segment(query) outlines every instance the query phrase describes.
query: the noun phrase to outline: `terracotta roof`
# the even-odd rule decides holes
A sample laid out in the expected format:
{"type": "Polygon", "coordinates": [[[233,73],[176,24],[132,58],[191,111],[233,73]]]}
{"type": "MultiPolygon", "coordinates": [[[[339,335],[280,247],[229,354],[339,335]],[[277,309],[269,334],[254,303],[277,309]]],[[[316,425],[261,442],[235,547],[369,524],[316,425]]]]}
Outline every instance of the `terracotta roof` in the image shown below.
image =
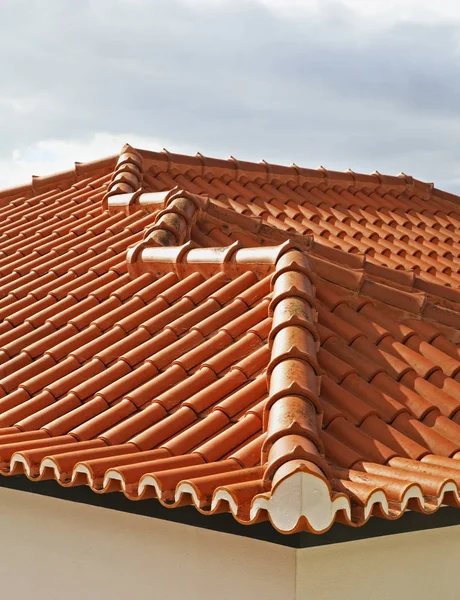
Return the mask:
{"type": "Polygon", "coordinates": [[[395,520],[407,509],[430,513],[445,504],[459,506],[460,473],[460,199],[407,176],[366,175],[225,160],[150,152],[126,146],[118,157],[75,166],[72,171],[48,177],[34,177],[31,184],[0,192],[0,474],[24,474],[32,480],[55,479],[63,486],[89,485],[96,493],[119,491],[131,499],[155,498],[169,508],[193,503],[202,513],[230,512],[243,524],[269,519],[280,532],[324,531],[337,521],[358,527],[374,515],[395,520]]]}

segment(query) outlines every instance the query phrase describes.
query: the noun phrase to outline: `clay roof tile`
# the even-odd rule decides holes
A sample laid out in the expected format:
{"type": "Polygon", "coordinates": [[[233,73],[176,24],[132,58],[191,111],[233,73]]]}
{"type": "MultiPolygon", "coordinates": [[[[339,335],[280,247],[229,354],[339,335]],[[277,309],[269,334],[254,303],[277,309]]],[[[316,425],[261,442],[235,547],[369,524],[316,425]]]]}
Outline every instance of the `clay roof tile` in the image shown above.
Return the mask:
{"type": "Polygon", "coordinates": [[[24,473],[35,479],[55,478],[66,487],[86,483],[98,493],[122,490],[129,499],[154,498],[170,507],[192,503],[204,514],[219,510],[231,511],[241,523],[268,519],[282,533],[303,529],[321,533],[337,519],[360,526],[373,514],[391,518],[404,512],[415,489],[420,511],[429,512],[441,505],[447,489],[459,498],[457,458],[460,454],[460,334],[460,215],[459,198],[405,175],[364,174],[269,164],[140,150],[126,144],[119,156],[88,163],[77,163],[72,171],[32,179],[32,183],[0,192],[0,473],[24,473]],[[321,489],[319,511],[300,513],[286,517],[275,507],[284,494],[294,494],[299,477],[303,495],[321,489]]]}

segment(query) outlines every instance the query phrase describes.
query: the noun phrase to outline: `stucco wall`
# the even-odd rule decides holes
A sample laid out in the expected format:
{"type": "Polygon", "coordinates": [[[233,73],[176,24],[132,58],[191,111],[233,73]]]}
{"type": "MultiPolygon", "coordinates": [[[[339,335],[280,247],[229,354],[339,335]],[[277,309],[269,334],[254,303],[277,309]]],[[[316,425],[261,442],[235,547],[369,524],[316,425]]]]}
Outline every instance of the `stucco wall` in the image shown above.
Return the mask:
{"type": "Polygon", "coordinates": [[[460,526],[395,535],[328,546],[299,550],[297,556],[297,600],[433,600],[438,598],[444,600],[460,600],[460,526]]]}
{"type": "Polygon", "coordinates": [[[0,600],[105,600],[132,599],[191,600],[370,600],[429,599],[458,600],[460,596],[460,526],[391,536],[296,551],[292,549],[254,540],[163,521],[0,488],[0,600]]]}
{"type": "Polygon", "coordinates": [[[148,600],[152,599],[173,600],[179,599],[222,600],[295,600],[295,550],[254,540],[163,521],[16,491],[0,489],[0,599],[5,600],[112,600],[125,599],[148,600]]]}

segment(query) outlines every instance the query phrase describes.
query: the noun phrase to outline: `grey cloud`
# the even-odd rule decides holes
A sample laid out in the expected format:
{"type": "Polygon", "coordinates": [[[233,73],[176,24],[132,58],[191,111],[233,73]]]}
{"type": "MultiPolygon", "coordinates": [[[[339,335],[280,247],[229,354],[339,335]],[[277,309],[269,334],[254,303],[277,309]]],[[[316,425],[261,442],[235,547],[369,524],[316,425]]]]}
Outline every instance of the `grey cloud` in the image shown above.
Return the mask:
{"type": "Polygon", "coordinates": [[[96,132],[140,134],[192,146],[206,154],[234,155],[243,159],[278,161],[341,169],[350,167],[357,171],[406,172],[460,192],[459,158],[460,65],[458,61],[458,25],[401,23],[390,28],[365,28],[341,3],[326,3],[323,12],[314,17],[282,18],[254,1],[197,5],[176,0],[132,1],[85,0],[78,3],[53,0],[7,0],[0,4],[0,70],[3,78],[0,93],[0,158],[42,139],[82,139],[96,132]]]}

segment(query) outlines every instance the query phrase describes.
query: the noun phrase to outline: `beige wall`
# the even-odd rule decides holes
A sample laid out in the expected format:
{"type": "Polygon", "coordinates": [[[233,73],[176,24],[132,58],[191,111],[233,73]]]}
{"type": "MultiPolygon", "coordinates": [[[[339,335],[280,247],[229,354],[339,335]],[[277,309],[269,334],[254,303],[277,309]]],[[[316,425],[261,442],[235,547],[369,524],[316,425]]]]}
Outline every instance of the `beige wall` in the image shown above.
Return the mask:
{"type": "Polygon", "coordinates": [[[146,600],[207,599],[224,600],[295,600],[295,550],[259,541],[168,522],[11,490],[0,489],[0,600],[146,600]]]}
{"type": "Polygon", "coordinates": [[[427,599],[460,600],[460,526],[299,550],[226,534],[26,493],[0,488],[0,600],[109,600],[128,599],[195,600],[398,600],[427,599]]]}
{"type": "Polygon", "coordinates": [[[437,600],[460,600],[460,525],[436,530],[415,532],[314,548],[299,550],[297,556],[297,600],[437,600]]]}

